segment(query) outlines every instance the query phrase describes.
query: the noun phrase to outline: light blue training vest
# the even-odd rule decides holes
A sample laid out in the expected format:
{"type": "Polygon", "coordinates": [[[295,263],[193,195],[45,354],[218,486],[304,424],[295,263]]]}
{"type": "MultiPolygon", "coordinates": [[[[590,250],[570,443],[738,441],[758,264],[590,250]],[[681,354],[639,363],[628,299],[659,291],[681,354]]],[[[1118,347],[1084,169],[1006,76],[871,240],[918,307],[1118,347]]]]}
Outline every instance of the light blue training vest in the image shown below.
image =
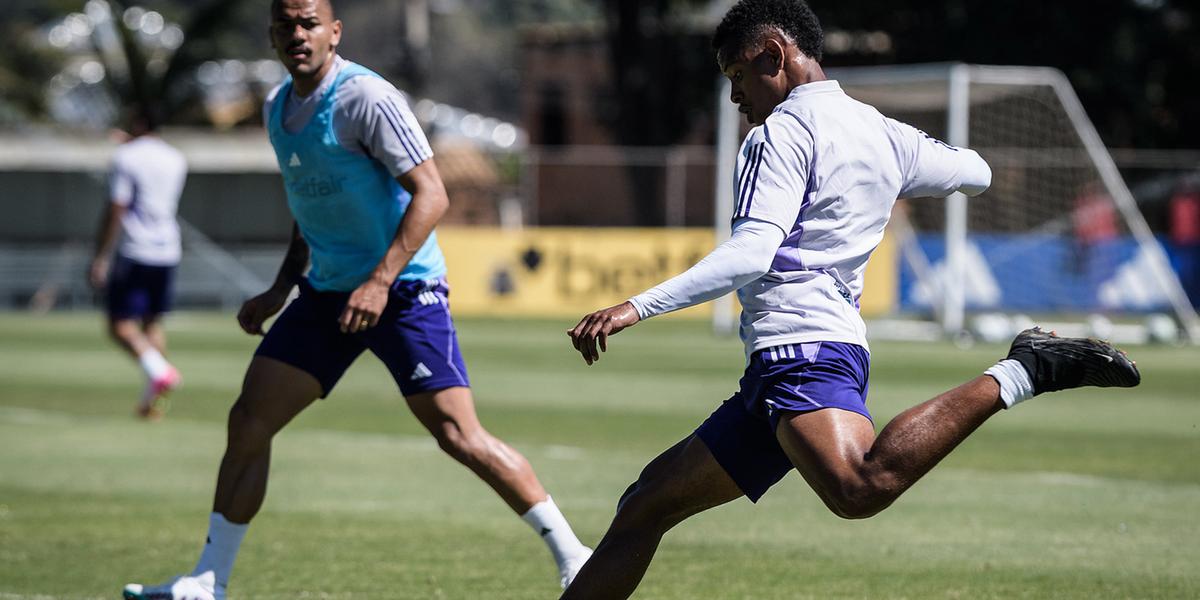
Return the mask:
{"type": "MultiPolygon", "coordinates": [[[[283,128],[283,111],[293,84],[290,77],[277,93],[269,118],[268,131],[285,184],[289,207],[310,250],[312,266],[308,276],[311,286],[320,291],[353,291],[366,280],[385,254],[394,239],[411,197],[380,162],[368,156],[347,151],[338,141],[333,128],[333,107],[339,86],[351,77],[380,75],[355,63],[348,63],[340,72],[321,100],[310,122],[294,135],[283,128]]],[[[431,234],[397,278],[403,280],[428,280],[442,278],[446,272],[444,258],[437,244],[435,232],[431,234]]]]}

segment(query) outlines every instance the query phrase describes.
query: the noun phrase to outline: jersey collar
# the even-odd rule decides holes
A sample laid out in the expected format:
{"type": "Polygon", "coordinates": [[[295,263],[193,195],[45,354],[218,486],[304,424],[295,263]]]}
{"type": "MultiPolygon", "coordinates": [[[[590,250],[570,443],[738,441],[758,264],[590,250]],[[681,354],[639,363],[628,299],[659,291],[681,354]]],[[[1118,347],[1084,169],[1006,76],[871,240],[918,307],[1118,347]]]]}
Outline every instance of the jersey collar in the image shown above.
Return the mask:
{"type": "Polygon", "coordinates": [[[790,100],[813,94],[842,91],[840,85],[837,80],[829,79],[826,80],[814,81],[793,88],[789,93],[787,99],[790,100]]]}

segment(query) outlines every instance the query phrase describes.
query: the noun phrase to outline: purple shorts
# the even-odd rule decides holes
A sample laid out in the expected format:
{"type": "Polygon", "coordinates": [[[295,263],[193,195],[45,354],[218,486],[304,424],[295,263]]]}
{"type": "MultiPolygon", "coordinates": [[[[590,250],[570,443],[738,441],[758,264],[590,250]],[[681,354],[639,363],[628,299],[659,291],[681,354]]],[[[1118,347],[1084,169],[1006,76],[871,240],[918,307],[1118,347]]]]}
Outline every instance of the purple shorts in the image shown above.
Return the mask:
{"type": "Polygon", "coordinates": [[[175,266],[159,266],[142,264],[129,258],[117,255],[110,270],[106,296],[106,307],[108,316],[112,320],[153,317],[170,311],[172,301],[171,292],[175,270],[175,266]]]}
{"type": "Polygon", "coordinates": [[[865,404],[868,388],[869,354],[862,346],[836,342],[815,342],[766,348],[753,354],[741,380],[739,391],[726,401],[696,430],[696,434],[707,446],[717,461],[752,502],[756,502],[773,485],[782,479],[794,466],[776,439],[775,429],[782,411],[803,413],[829,408],[843,409],[871,418],[865,404]]]}
{"type": "Polygon", "coordinates": [[[271,327],[256,351],[256,355],[270,357],[298,368],[314,376],[322,386],[322,397],[327,396],[345,371],[364,350],[370,349],[389,369],[401,392],[405,396],[460,386],[469,386],[465,365],[460,353],[448,305],[448,286],[444,280],[420,281],[396,281],[389,291],[389,300],[377,325],[362,332],[341,333],[338,321],[351,293],[316,291],[305,279],[300,282],[300,296],[292,302],[271,327]]]}

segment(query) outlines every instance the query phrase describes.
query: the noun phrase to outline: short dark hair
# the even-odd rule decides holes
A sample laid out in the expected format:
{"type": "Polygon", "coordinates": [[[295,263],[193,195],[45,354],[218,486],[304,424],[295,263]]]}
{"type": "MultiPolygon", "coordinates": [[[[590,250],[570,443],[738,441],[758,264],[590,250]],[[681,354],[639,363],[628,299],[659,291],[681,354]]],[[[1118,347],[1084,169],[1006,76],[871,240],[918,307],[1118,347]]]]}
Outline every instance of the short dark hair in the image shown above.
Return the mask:
{"type": "MultiPolygon", "coordinates": [[[[320,0],[318,3],[318,7],[322,4],[328,6],[332,19],[336,20],[337,18],[335,8],[333,4],[333,0],[320,0]]],[[[271,0],[270,10],[272,15],[279,9],[280,0],[271,0]]]]}
{"type": "Polygon", "coordinates": [[[713,50],[731,49],[742,50],[758,40],[769,28],[775,27],[791,39],[802,52],[819,62],[823,54],[823,33],[818,19],[805,0],[739,0],[726,14],[716,29],[712,42],[713,50]]]}
{"type": "Polygon", "coordinates": [[[162,125],[165,119],[165,112],[159,104],[152,102],[142,102],[135,102],[127,109],[125,117],[126,121],[124,126],[131,133],[149,133],[156,132],[162,125]]]}

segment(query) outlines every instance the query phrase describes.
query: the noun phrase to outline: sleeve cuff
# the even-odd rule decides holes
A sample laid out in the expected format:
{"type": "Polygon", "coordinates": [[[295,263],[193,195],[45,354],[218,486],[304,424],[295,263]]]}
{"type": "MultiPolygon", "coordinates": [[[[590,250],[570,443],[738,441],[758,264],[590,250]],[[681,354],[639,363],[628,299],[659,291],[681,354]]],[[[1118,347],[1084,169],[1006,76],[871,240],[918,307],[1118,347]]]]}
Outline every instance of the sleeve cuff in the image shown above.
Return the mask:
{"type": "Polygon", "coordinates": [[[648,300],[645,293],[636,296],[632,297],[627,300],[635,309],[639,316],[639,320],[645,320],[656,315],[651,313],[647,304],[648,300]]]}

